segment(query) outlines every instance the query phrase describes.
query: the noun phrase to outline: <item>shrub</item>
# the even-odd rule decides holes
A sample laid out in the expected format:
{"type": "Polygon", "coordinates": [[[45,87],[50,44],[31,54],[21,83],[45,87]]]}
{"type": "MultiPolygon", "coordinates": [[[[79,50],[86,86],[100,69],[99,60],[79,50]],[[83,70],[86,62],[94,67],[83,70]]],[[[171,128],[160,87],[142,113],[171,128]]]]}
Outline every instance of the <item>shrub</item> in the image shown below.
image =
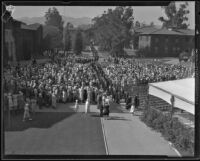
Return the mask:
{"type": "Polygon", "coordinates": [[[143,115],[141,116],[141,120],[147,124],[147,126],[148,126],[162,133],[162,134],[167,140],[171,141],[174,145],[180,149],[183,149],[184,151],[188,151],[189,153],[194,154],[194,130],[186,127],[181,123],[178,120],[178,118],[172,118],[171,120],[170,114],[164,114],[161,112],[151,108],[148,108],[146,105],[143,112],[143,115]]]}

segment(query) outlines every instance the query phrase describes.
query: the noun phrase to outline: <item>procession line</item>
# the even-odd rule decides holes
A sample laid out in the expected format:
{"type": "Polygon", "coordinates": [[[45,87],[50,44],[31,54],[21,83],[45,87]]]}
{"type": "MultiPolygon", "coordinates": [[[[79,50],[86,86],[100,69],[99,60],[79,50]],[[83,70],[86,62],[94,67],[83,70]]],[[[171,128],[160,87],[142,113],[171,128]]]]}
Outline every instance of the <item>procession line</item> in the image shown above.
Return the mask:
{"type": "Polygon", "coordinates": [[[105,132],[103,121],[103,118],[101,118],[101,122],[103,134],[104,142],[105,143],[106,155],[110,155],[109,154],[107,143],[105,132]]]}

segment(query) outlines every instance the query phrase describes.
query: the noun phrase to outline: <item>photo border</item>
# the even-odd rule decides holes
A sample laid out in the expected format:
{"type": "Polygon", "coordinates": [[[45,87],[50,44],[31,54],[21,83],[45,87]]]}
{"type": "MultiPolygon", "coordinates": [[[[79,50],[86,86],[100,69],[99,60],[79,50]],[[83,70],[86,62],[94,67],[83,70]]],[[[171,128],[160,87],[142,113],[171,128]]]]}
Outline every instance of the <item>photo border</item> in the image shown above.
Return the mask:
{"type": "MultiPolygon", "coordinates": [[[[196,0],[187,2],[195,2],[195,59],[195,152],[194,157],[175,157],[161,156],[163,155],[158,156],[140,155],[142,156],[136,155],[80,155],[5,155],[4,150],[5,145],[4,141],[4,129],[3,108],[1,108],[1,141],[2,141],[1,148],[1,156],[3,160],[12,159],[61,159],[59,160],[66,159],[132,159],[130,160],[139,159],[165,159],[169,160],[174,159],[191,159],[191,160],[195,159],[200,158],[200,141],[199,143],[200,135],[199,131],[200,129],[200,109],[199,105],[200,99],[199,77],[200,69],[199,71],[200,59],[200,22],[200,2],[196,0]],[[196,34],[198,30],[198,35],[196,34]]],[[[64,6],[119,6],[163,6],[169,4],[170,1],[114,1],[5,1],[1,3],[3,4],[16,6],[64,6]]],[[[3,72],[3,55],[1,53],[1,74],[3,72]]],[[[3,92],[3,85],[2,80],[1,83],[1,99],[3,100],[2,94],[3,92]]],[[[3,36],[3,23],[1,23],[2,27],[2,34],[3,36]]],[[[1,81],[4,76],[1,75],[1,81]]],[[[1,102],[1,107],[3,106],[2,100],[1,102]]],[[[3,8],[1,13],[4,13],[3,8]]],[[[3,48],[2,48],[1,52],[3,53],[3,48]]],[[[3,46],[3,41],[1,41],[1,42],[3,46]]]]}

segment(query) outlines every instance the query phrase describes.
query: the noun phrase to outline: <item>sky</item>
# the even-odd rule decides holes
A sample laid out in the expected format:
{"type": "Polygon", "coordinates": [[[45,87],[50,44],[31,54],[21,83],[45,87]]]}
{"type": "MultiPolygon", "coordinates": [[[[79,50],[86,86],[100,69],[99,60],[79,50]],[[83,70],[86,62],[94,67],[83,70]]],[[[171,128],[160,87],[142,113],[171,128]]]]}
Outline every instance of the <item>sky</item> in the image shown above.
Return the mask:
{"type": "MultiPolygon", "coordinates": [[[[116,7],[112,6],[56,6],[61,15],[64,15],[68,17],[80,18],[81,17],[88,17],[93,18],[100,15],[109,8],[115,9],[114,8],[116,7]]],[[[153,21],[155,25],[162,25],[158,18],[162,16],[165,17],[164,10],[160,9],[162,8],[158,6],[133,6],[134,16],[134,21],[145,22],[146,24],[150,24],[153,21]]],[[[43,17],[48,8],[53,6],[15,6],[14,12],[13,13],[13,17],[17,19],[23,17],[43,17]]],[[[189,28],[194,29],[195,23],[195,2],[188,1],[188,5],[189,3],[188,9],[190,12],[188,16],[188,23],[190,24],[189,28]]],[[[179,1],[181,2],[175,2],[178,7],[179,5],[184,2],[179,1]]]]}

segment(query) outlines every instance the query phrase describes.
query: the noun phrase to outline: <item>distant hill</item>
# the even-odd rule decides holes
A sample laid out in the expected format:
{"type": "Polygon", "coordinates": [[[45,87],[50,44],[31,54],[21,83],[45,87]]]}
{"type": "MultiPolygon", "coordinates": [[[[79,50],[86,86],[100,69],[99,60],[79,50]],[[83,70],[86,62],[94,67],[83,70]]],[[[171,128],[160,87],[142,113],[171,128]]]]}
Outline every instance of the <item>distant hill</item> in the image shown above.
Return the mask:
{"type": "MultiPolygon", "coordinates": [[[[85,17],[77,18],[62,16],[62,18],[65,23],[69,22],[73,24],[76,27],[82,25],[86,25],[91,24],[91,18],[85,17]]],[[[45,17],[21,17],[23,18],[18,18],[18,20],[23,22],[29,25],[30,24],[36,23],[45,24],[45,17]]]]}

